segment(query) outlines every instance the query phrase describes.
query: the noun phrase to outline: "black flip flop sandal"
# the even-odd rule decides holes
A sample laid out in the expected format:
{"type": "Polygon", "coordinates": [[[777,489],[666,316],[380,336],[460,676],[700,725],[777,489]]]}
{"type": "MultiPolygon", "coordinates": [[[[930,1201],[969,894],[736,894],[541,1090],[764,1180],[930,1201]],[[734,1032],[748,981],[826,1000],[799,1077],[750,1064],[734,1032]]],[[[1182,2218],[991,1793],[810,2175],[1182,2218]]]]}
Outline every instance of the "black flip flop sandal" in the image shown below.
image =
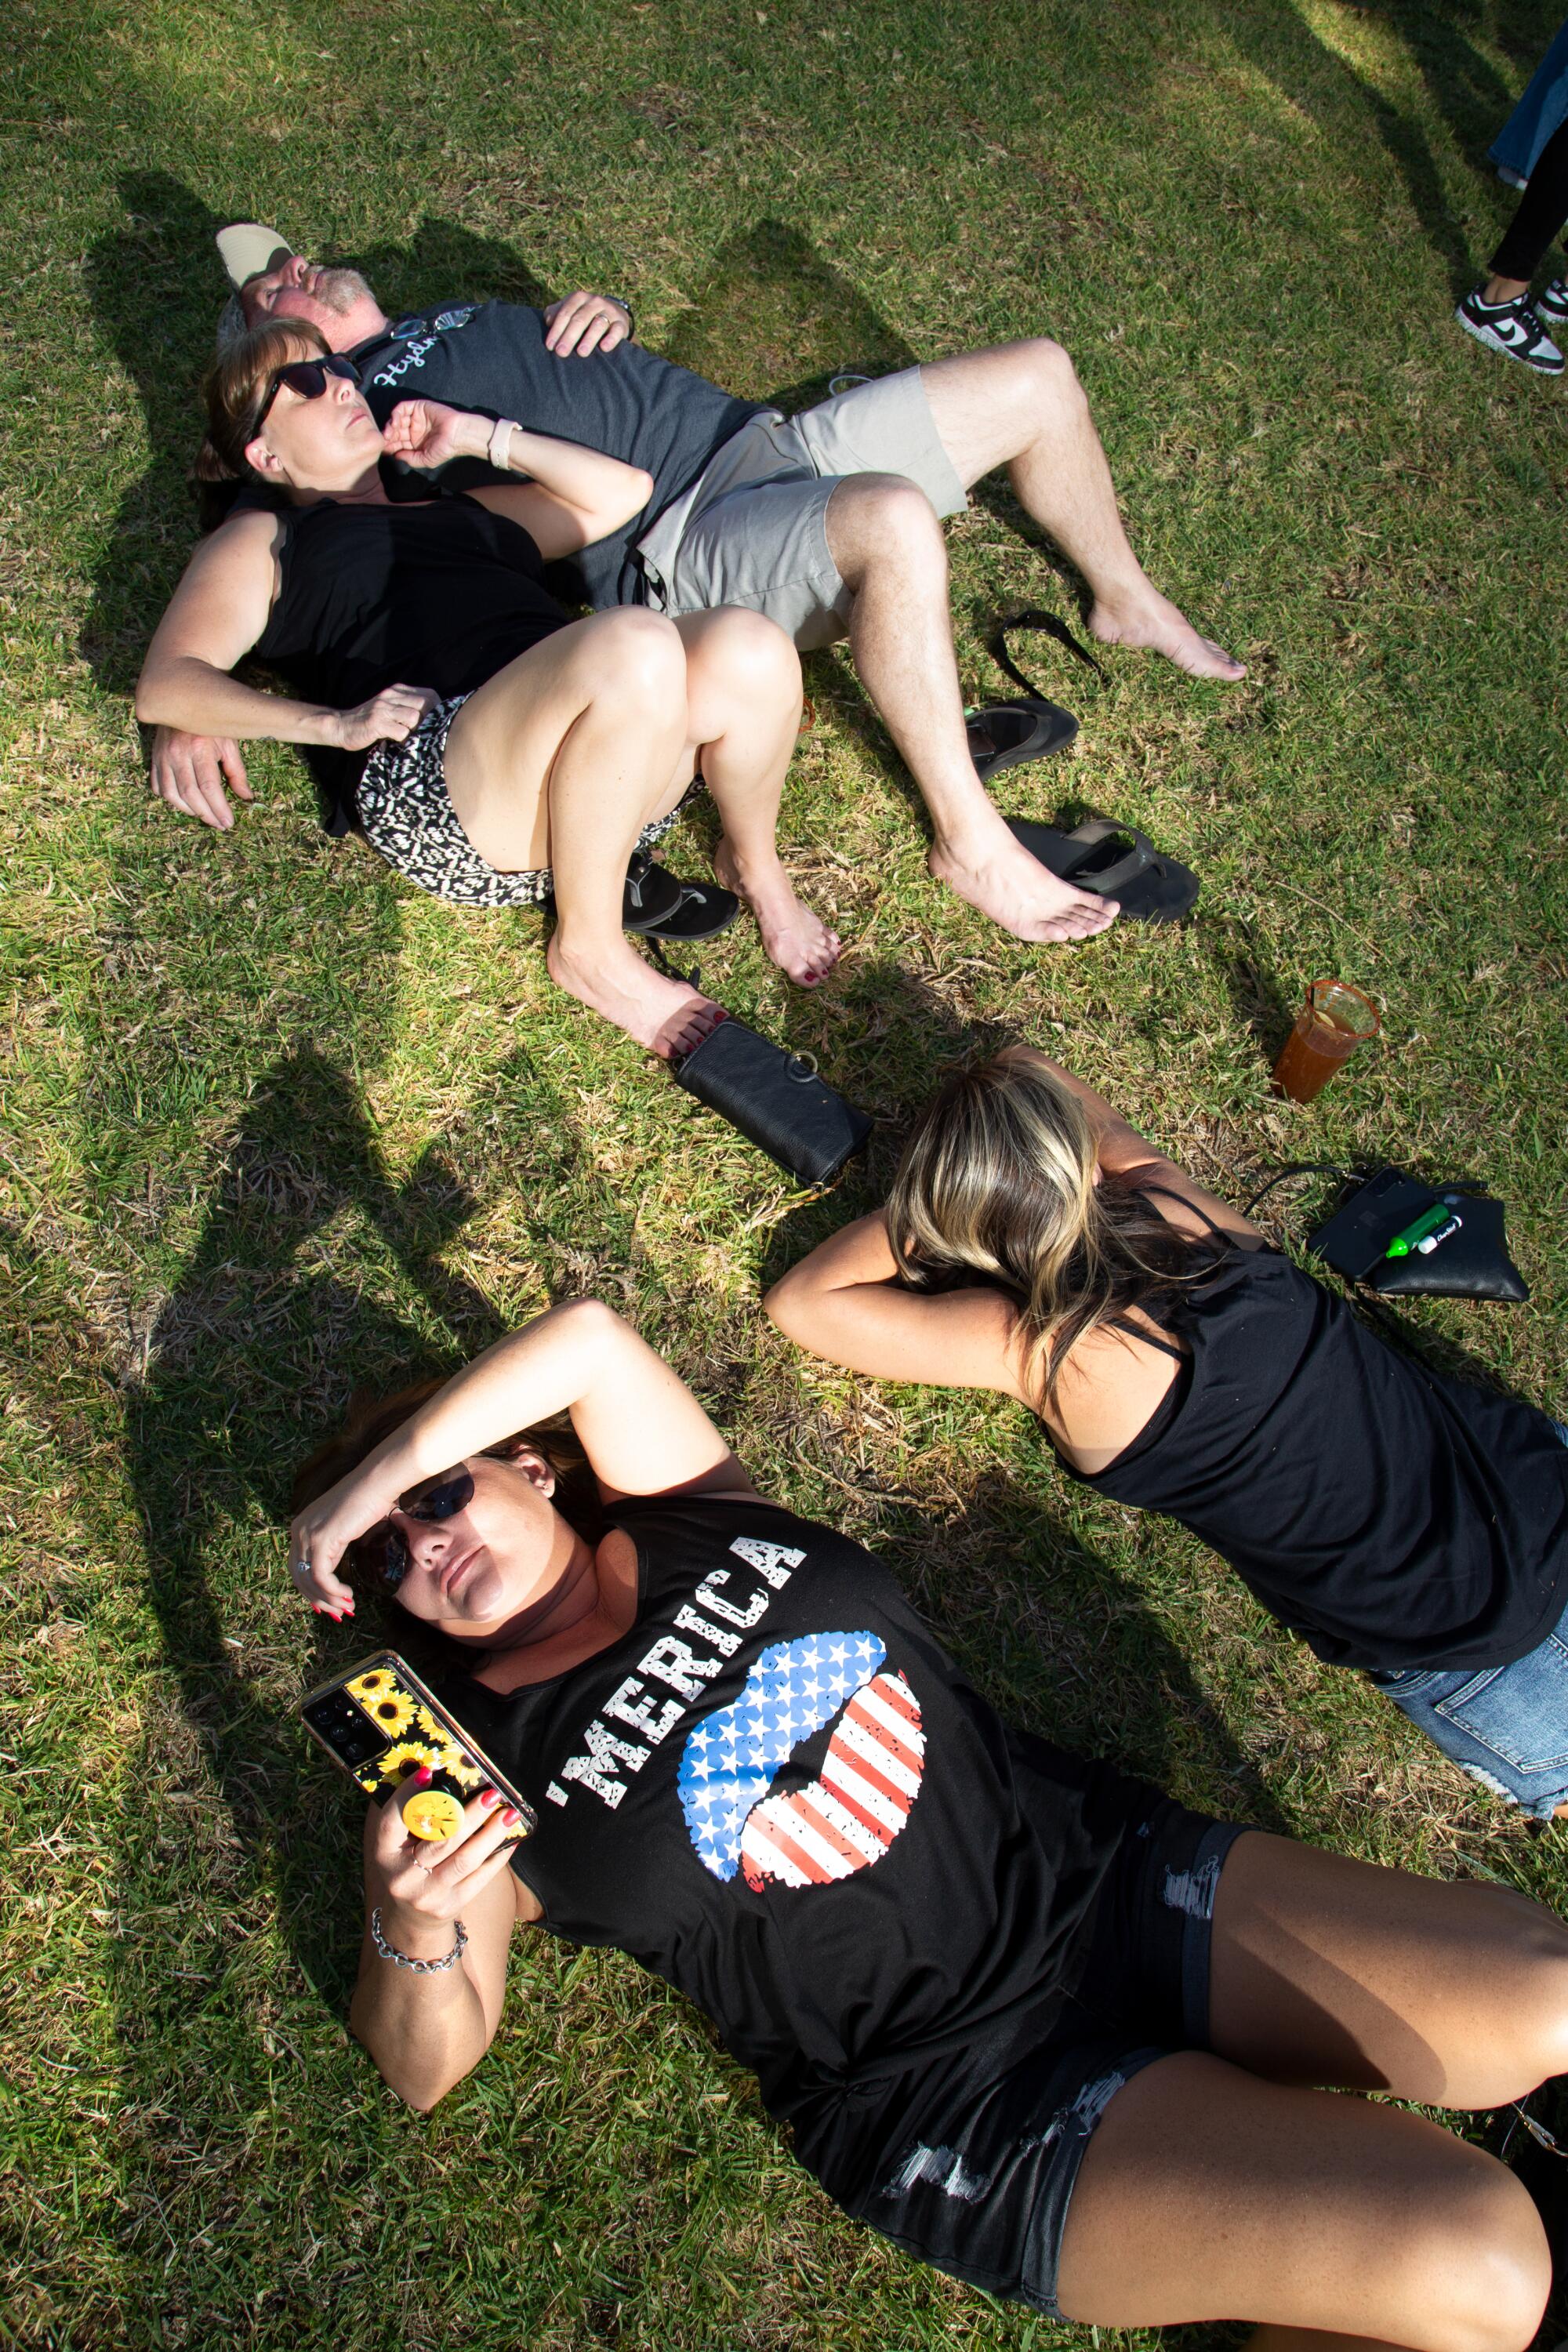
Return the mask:
{"type": "Polygon", "coordinates": [[[983,706],[966,713],[966,727],[972,761],[982,782],[987,782],[1006,770],[1064,751],[1077,737],[1079,723],[1068,710],[1041,697],[1027,697],[983,706]]]}
{"type": "Polygon", "coordinates": [[[1023,631],[1051,635],[1104,679],[1103,668],[1057,616],[1037,608],[1029,608],[998,624],[987,647],[998,667],[1026,691],[1022,697],[984,705],[965,714],[972,757],[983,782],[1012,767],[1047,757],[1068,748],[1079,733],[1079,721],[1068,709],[1042,695],[1014,659],[1007,641],[1012,633],[1023,631]]]}
{"type": "Polygon", "coordinates": [[[648,937],[691,945],[710,940],[730,929],[737,919],[741,901],[736,894],[714,883],[678,882],[678,897],[668,910],[623,923],[625,929],[648,937]]]}
{"type": "Polygon", "coordinates": [[[1159,852],[1141,830],[1108,818],[1093,817],[1068,833],[1026,820],[1007,818],[1008,827],[1016,839],[1053,874],[1084,890],[1118,902],[1121,918],[1156,923],[1175,921],[1192,910],[1200,892],[1199,877],[1177,861],[1159,852]]]}

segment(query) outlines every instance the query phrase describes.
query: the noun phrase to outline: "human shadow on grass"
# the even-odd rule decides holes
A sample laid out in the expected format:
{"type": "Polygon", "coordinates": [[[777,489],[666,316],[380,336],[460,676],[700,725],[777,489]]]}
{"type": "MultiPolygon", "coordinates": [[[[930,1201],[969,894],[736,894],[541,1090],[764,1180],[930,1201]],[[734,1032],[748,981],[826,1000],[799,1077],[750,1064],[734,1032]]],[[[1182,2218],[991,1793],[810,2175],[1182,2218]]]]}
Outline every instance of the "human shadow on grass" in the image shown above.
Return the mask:
{"type": "MultiPolygon", "coordinates": [[[[297,1724],[249,1664],[256,1641],[233,1634],[252,1615],[242,1595],[226,1588],[236,1532],[286,1526],[290,1471],[339,1415],[354,1385],[394,1387],[422,1370],[448,1370],[499,1336],[501,1325],[483,1297],[443,1268],[440,1255],[475,1204],[441,1150],[427,1150],[405,1184],[390,1177],[353,1084],[323,1057],[305,1051],[278,1065],[257,1089],[193,1251],[151,1334],[147,1373],[126,1398],[128,1468],[146,1539],[148,1591],[169,1668],[248,1867],[276,1881],[281,1925],[307,1979],[334,1980],[352,1945],[352,1873],[336,1873],[331,1900],[321,1901],[323,1810],[338,1840],[358,1806],[334,1788],[329,1800],[297,1724]],[[374,1295],[376,1260],[389,1261],[435,1330],[416,1330],[374,1295]]],[[[321,1671],[342,1650],[342,1634],[312,1617],[321,1671]]],[[[272,1544],[267,1574],[281,1574],[281,1549],[272,1544]]]]}
{"type": "MultiPolygon", "coordinates": [[[[96,572],[80,648],[106,691],[131,692],[154,625],[197,536],[192,467],[202,432],[196,384],[214,354],[216,320],[229,290],[213,244],[224,220],[171,173],[132,170],[117,181],[126,216],[124,226],[97,237],[86,256],[86,285],[99,331],[134,385],[143,412],[150,455],[147,471],[125,492],[96,572]]],[[[452,294],[538,304],[550,299],[521,256],[510,247],[434,214],[424,217],[406,245],[383,244],[346,253],[325,247],[320,257],[362,268],[391,317],[452,294]]]]}

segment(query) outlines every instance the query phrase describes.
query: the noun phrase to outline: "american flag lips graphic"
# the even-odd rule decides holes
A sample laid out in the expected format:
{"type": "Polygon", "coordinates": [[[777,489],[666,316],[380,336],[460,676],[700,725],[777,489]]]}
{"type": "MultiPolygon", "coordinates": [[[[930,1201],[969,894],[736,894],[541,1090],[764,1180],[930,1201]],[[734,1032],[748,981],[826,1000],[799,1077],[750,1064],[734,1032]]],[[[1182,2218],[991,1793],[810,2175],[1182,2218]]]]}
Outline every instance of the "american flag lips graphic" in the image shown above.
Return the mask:
{"type": "Polygon", "coordinates": [[[747,1817],[742,1837],[742,1867],[748,1885],[760,1893],[769,1880],[798,1887],[841,1879],[879,1859],[904,1825],[921,1789],[925,1750],[920,1707],[902,1675],[883,1673],[874,1677],[852,1696],[830,1738],[820,1777],[807,1787],[764,1800],[747,1817]]]}
{"type": "Polygon", "coordinates": [[[884,1643],[868,1632],[823,1632],[767,1647],[754,1661],[737,1700],[698,1723],[688,1738],[678,1776],[680,1799],[694,1848],[709,1871],[726,1881],[740,1872],[757,1892],[771,1884],[799,1887],[838,1881],[881,1858],[906,1822],[921,1784],[925,1746],[919,1703],[904,1675],[887,1668],[884,1643]],[[807,1787],[774,1790],[780,1773],[797,1747],[829,1725],[834,1726],[820,1773],[807,1787]]]}

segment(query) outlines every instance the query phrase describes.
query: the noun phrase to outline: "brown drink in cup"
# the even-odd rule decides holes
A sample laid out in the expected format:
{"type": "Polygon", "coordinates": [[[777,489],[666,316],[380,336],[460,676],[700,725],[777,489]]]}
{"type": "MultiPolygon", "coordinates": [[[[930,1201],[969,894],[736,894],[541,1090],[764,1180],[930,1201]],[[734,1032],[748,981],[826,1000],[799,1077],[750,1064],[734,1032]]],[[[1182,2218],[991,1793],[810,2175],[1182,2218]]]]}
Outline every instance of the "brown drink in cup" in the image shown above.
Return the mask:
{"type": "Polygon", "coordinates": [[[1310,984],[1304,1007],[1273,1069],[1272,1083],[1277,1091],[1301,1104],[1314,1099],[1328,1080],[1358,1046],[1378,1034],[1380,1024],[1376,1008],[1360,991],[1337,980],[1321,980],[1310,984]]]}

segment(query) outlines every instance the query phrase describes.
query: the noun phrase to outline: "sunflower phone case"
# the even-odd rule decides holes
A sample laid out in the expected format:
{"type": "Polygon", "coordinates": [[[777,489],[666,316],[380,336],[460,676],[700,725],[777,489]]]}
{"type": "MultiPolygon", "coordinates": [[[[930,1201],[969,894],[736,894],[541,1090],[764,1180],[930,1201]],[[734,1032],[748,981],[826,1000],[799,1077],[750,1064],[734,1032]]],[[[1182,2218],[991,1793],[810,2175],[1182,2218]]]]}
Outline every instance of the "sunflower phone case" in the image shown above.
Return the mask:
{"type": "MultiPolygon", "coordinates": [[[[305,1696],[299,1709],[308,1730],[357,1785],[378,1802],[385,1802],[421,1765],[431,1768],[434,1792],[447,1791],[462,1805],[489,1784],[521,1813],[520,1835],[537,1826],[534,1811],[402,1658],[386,1650],[362,1660],[305,1696]]],[[[409,1824],[416,1834],[441,1835],[445,1831],[409,1824]]]]}

